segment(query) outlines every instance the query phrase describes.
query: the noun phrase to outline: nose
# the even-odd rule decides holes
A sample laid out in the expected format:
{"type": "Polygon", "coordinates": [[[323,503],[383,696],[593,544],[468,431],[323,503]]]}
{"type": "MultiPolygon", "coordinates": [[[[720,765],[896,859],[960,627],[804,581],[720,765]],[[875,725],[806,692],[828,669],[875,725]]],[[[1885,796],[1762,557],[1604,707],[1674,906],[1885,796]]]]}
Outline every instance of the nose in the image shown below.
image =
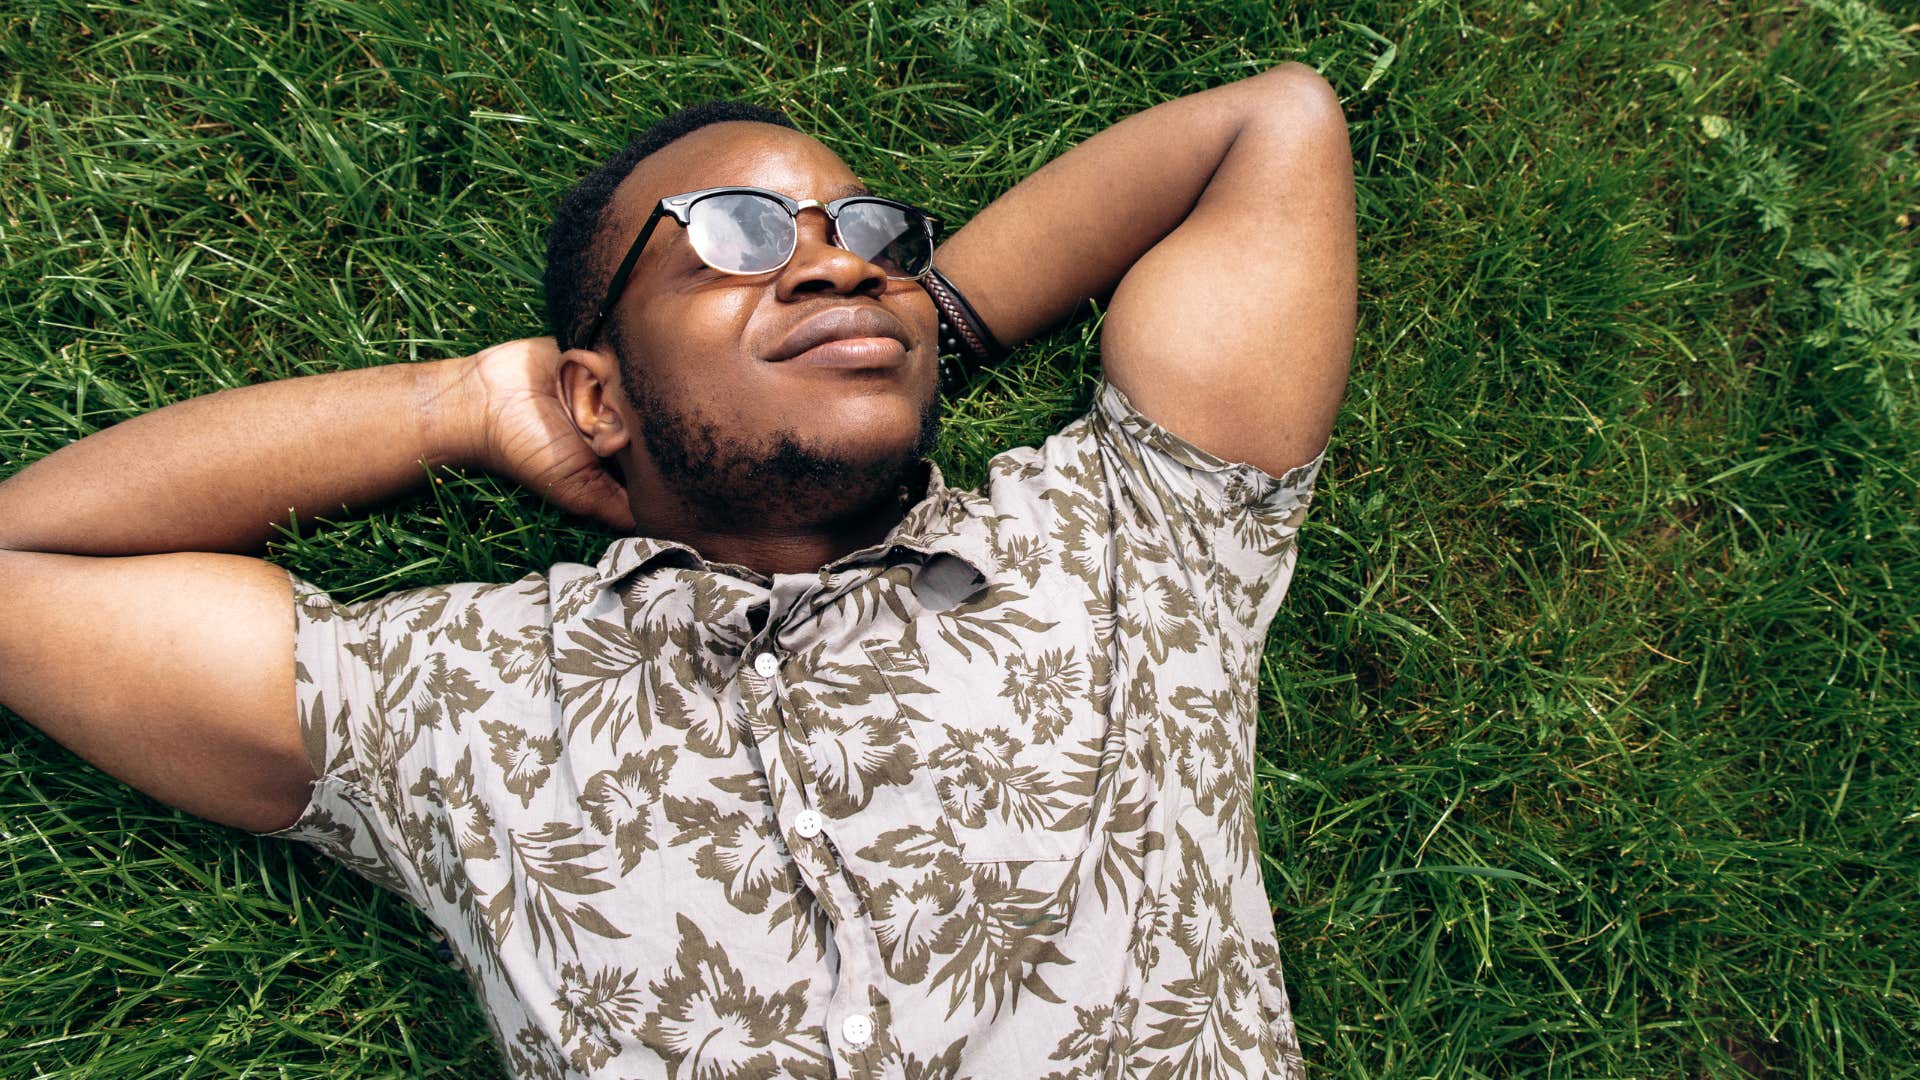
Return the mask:
{"type": "Polygon", "coordinates": [[[883,270],[855,253],[831,243],[832,224],[825,212],[816,205],[802,208],[796,220],[797,239],[793,257],[782,271],[775,290],[780,299],[789,300],[816,293],[844,295],[878,295],[886,289],[887,280],[883,270]]]}

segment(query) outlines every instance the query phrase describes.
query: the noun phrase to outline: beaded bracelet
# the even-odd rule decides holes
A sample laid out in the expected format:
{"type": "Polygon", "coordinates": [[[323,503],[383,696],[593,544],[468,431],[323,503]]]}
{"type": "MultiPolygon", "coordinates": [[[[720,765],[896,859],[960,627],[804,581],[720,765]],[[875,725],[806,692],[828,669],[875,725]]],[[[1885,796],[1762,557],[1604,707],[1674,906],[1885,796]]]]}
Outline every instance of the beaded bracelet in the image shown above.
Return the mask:
{"type": "Polygon", "coordinates": [[[949,393],[959,390],[979,371],[1003,358],[1007,352],[993,336],[974,310],[937,268],[931,268],[920,281],[935,303],[939,318],[939,363],[942,388],[949,393]]]}

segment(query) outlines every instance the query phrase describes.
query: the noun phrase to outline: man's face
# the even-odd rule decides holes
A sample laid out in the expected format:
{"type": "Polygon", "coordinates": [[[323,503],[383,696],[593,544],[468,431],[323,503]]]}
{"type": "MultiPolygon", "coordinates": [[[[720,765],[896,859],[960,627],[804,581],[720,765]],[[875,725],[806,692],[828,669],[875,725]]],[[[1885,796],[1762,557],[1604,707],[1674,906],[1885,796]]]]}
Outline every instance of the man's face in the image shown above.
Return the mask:
{"type": "MultiPolygon", "coordinates": [[[[751,276],[726,275],[703,264],[676,223],[664,220],[650,240],[598,346],[620,356],[623,385],[641,434],[627,472],[650,470],[713,525],[739,525],[750,521],[814,524],[864,512],[894,494],[910,466],[930,449],[936,413],[935,309],[919,283],[887,279],[880,268],[829,242],[830,224],[823,211],[802,210],[795,254],[782,269],[751,276]],[[825,347],[794,353],[825,335],[825,347]]],[[[661,197],[708,187],[745,184],[822,202],[864,190],[848,168],[822,144],[796,132],[763,123],[728,122],[699,129],[646,158],[616,191],[599,255],[606,266],[618,261],[661,197]]]]}

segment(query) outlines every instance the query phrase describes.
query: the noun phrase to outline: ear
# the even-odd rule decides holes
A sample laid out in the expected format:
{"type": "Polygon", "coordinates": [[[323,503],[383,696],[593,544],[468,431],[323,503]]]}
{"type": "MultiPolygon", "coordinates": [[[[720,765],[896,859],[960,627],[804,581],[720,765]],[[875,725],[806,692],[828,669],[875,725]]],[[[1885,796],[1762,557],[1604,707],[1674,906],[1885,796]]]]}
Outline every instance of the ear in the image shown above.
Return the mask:
{"type": "Polygon", "coordinates": [[[628,412],[622,407],[625,401],[618,358],[597,351],[575,348],[562,353],[559,391],[561,402],[575,428],[597,456],[608,459],[631,443],[632,433],[628,412]]]}

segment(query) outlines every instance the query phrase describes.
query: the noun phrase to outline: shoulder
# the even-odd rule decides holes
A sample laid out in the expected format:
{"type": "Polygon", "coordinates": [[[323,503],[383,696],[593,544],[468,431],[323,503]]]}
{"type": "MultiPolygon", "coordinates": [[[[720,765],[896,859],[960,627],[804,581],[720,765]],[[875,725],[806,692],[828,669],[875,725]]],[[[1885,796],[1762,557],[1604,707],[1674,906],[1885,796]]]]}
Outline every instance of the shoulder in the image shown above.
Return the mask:
{"type": "Polygon", "coordinates": [[[979,494],[1000,513],[1009,510],[1039,513],[1068,499],[1089,498],[1120,506],[1145,498],[1162,504],[1159,515],[1235,513],[1259,502],[1269,511],[1277,504],[1304,505],[1309,499],[1327,452],[1325,446],[1304,462],[1276,476],[1252,464],[1229,460],[1197,445],[1145,415],[1116,384],[1101,381],[1086,412],[1039,445],[1012,448],[991,459],[989,477],[979,494]]]}

